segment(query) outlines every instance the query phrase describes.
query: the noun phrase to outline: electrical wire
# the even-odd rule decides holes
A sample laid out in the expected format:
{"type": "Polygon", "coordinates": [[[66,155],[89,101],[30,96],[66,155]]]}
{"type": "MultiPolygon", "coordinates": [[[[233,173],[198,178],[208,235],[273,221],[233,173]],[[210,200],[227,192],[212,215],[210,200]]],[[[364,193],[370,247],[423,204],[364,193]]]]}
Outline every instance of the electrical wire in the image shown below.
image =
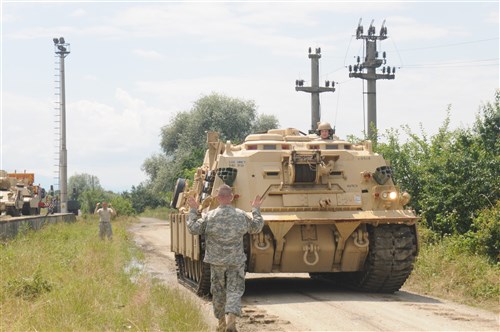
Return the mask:
{"type": "Polygon", "coordinates": [[[351,34],[351,38],[350,40],[345,54],[344,61],[344,68],[346,65],[346,61],[350,47],[352,40],[354,36],[352,35],[351,34]]]}
{"type": "Polygon", "coordinates": [[[457,67],[474,66],[497,66],[499,62],[499,58],[493,58],[489,59],[485,59],[465,61],[446,62],[440,63],[413,64],[405,65],[404,68],[427,68],[431,67],[436,68],[440,67],[447,68],[457,67]],[[491,63],[477,64],[481,62],[493,62],[491,63]]]}
{"type": "Polygon", "coordinates": [[[451,47],[459,45],[463,45],[468,44],[477,43],[494,40],[498,40],[499,38],[500,37],[496,37],[494,38],[490,38],[478,40],[462,42],[446,44],[443,45],[429,46],[415,48],[411,48],[399,50],[402,52],[412,51],[417,50],[427,49],[440,48],[447,47],[451,47]]]}

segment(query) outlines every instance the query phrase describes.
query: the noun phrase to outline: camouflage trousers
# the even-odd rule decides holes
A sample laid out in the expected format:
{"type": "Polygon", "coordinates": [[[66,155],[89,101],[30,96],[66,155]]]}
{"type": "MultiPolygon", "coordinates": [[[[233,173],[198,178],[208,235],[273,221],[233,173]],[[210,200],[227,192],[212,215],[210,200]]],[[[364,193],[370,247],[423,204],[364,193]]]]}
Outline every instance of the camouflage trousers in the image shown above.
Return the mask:
{"type": "Polygon", "coordinates": [[[112,239],[113,233],[112,235],[112,230],[111,223],[109,222],[100,222],[99,225],[99,237],[103,240],[106,236],[108,239],[112,239]]]}
{"type": "Polygon", "coordinates": [[[245,277],[244,264],[243,262],[240,266],[228,265],[211,265],[211,288],[213,309],[216,318],[219,319],[229,312],[239,316],[241,315],[241,298],[245,290],[245,277]]]}

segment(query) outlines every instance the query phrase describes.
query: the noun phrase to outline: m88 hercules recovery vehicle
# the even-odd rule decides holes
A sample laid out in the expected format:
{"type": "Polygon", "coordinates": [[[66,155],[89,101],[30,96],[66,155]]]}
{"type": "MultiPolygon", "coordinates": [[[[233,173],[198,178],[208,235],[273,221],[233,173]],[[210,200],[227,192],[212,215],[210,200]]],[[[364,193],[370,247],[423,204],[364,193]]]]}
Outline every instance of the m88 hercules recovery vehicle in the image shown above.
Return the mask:
{"type": "Polygon", "coordinates": [[[374,153],[370,140],[357,145],[340,139],[320,140],[313,134],[306,135],[295,129],[275,129],[263,134],[250,134],[241,145],[220,141],[216,132],[208,132],[207,149],[203,164],[198,168],[193,181],[178,179],[175,187],[172,205],[179,210],[170,215],[171,233],[171,249],[175,254],[179,281],[192,288],[201,296],[210,294],[210,266],[203,262],[205,245],[203,236],[191,235],[186,227],[189,206],[185,203],[188,196],[194,196],[198,201],[202,214],[217,207],[216,190],[223,183],[232,187],[235,195],[233,206],[251,212],[250,201],[258,194],[264,198],[261,210],[266,225],[259,234],[245,236],[246,270],[253,273],[307,273],[311,276],[342,283],[361,291],[391,293],[399,290],[411,272],[417,253],[417,217],[413,211],[404,209],[411,196],[399,188],[393,181],[391,168],[381,155],[374,153]]]}

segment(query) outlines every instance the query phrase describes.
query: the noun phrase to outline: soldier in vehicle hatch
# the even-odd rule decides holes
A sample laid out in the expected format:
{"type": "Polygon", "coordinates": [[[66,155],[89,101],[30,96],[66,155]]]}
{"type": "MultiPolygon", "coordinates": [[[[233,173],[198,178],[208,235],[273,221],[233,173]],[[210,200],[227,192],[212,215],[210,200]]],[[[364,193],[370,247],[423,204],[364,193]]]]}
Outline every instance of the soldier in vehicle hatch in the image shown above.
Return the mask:
{"type": "Polygon", "coordinates": [[[261,197],[257,195],[251,203],[253,219],[249,217],[245,212],[232,206],[233,194],[231,187],[224,184],[219,187],[217,197],[220,206],[198,219],[198,210],[199,205],[193,197],[189,197],[187,202],[191,209],[189,215],[187,226],[191,234],[205,235],[206,245],[205,262],[210,264],[211,278],[211,289],[214,314],[218,321],[217,331],[236,331],[236,317],[241,315],[241,298],[245,289],[245,265],[246,257],[243,247],[243,238],[246,233],[254,234],[260,232],[265,224],[260,212],[260,207],[262,203],[261,197]]]}
{"type": "Polygon", "coordinates": [[[330,123],[326,122],[318,122],[317,134],[319,137],[319,138],[315,140],[331,140],[333,136],[334,132],[334,131],[331,126],[330,123]]]}

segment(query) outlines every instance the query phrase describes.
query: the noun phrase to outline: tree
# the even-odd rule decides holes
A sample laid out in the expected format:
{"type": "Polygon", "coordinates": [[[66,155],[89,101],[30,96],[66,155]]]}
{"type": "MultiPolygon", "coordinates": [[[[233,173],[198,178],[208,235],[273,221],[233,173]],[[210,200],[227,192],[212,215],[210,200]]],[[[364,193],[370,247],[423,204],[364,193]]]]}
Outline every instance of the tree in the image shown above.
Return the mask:
{"type": "Polygon", "coordinates": [[[278,120],[273,115],[258,115],[254,101],[244,100],[229,97],[214,93],[210,95],[202,97],[195,102],[191,110],[177,113],[168,125],[162,127],[160,147],[164,153],[151,156],[144,161],[142,168],[150,178],[144,186],[151,189],[157,196],[164,196],[166,192],[172,191],[177,178],[181,177],[188,178],[192,176],[194,169],[202,164],[206,148],[206,131],[218,131],[222,141],[230,140],[234,143],[243,142],[246,136],[254,132],[263,132],[278,127],[278,120]]]}
{"type": "Polygon", "coordinates": [[[425,225],[440,234],[465,234],[473,228],[473,221],[483,209],[496,202],[500,197],[500,109],[499,105],[500,93],[496,92],[495,104],[489,103],[483,106],[472,128],[449,130],[449,115],[435,136],[429,138],[422,132],[421,137],[411,132],[408,127],[404,128],[409,137],[407,142],[400,144],[397,130],[387,132],[387,143],[379,143],[376,147],[377,151],[382,153],[386,159],[390,159],[395,171],[395,180],[413,195],[412,205],[421,215],[425,225]]]}
{"type": "Polygon", "coordinates": [[[135,210],[133,209],[131,200],[126,198],[122,195],[117,195],[111,199],[111,203],[117,214],[118,215],[125,215],[129,216],[135,214],[135,210]]]}
{"type": "Polygon", "coordinates": [[[161,194],[155,194],[151,187],[142,183],[137,186],[132,186],[131,192],[122,194],[122,196],[126,194],[125,198],[129,198],[132,206],[136,213],[141,213],[148,207],[154,208],[166,204],[166,196],[161,194]]]}
{"type": "Polygon", "coordinates": [[[96,203],[99,202],[103,202],[101,201],[106,200],[105,196],[104,191],[100,190],[93,190],[89,189],[91,190],[86,190],[82,193],[79,196],[79,200],[81,204],[81,209],[82,213],[92,214],[94,212],[96,203]]]}
{"type": "Polygon", "coordinates": [[[69,178],[68,183],[68,188],[70,188],[71,192],[76,191],[76,198],[72,195],[71,199],[77,199],[80,203],[82,213],[94,213],[95,204],[103,200],[110,200],[111,194],[107,194],[104,190],[100,184],[100,179],[96,176],[85,173],[79,174],[77,173],[69,178]]]}
{"type": "Polygon", "coordinates": [[[196,101],[192,109],[188,112],[179,112],[170,123],[162,128],[161,139],[160,145],[162,149],[167,156],[173,154],[180,149],[205,148],[206,131],[210,130],[219,132],[220,137],[223,141],[230,140],[234,143],[242,142],[246,136],[253,132],[260,131],[265,131],[277,127],[278,121],[274,116],[268,115],[257,115],[255,102],[237,99],[214,93],[208,96],[203,97],[196,101]]]}
{"type": "Polygon", "coordinates": [[[79,194],[85,191],[90,190],[103,190],[100,184],[99,177],[85,173],[78,174],[78,173],[71,176],[68,181],[68,187],[71,192],[75,189],[79,194]]]}

